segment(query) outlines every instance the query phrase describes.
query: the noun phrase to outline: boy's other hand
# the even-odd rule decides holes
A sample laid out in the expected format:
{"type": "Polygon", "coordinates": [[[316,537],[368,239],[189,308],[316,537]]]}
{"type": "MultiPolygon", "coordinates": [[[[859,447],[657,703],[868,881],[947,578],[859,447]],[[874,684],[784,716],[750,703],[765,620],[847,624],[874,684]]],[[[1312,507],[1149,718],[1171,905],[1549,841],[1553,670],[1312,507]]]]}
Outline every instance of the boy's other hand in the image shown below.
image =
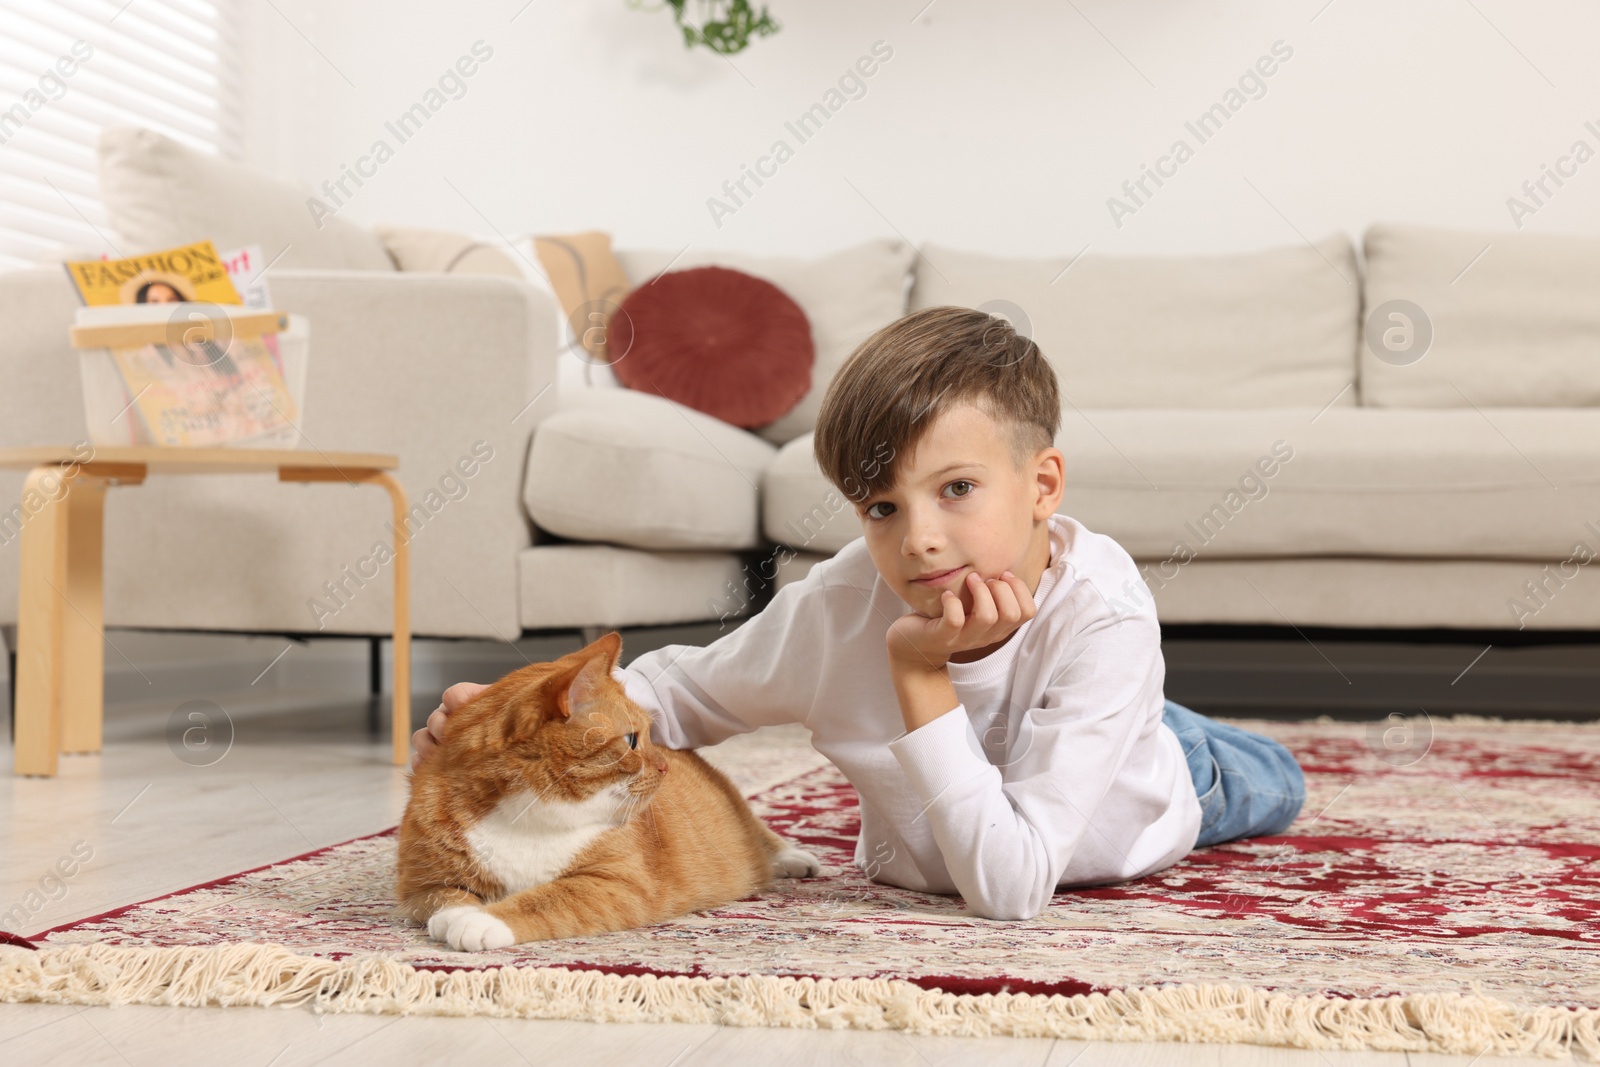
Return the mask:
{"type": "Polygon", "coordinates": [[[447,716],[466,704],[489,686],[484,684],[463,682],[451,686],[443,692],[441,705],[428,716],[427,725],[413,734],[412,741],[415,752],[411,765],[414,772],[428,757],[442,739],[447,716]]]}
{"type": "Polygon", "coordinates": [[[1037,613],[1037,604],[1023,579],[1006,570],[1000,577],[985,580],[972,570],[965,578],[965,585],[972,598],[971,614],[964,609],[960,595],[947,589],[941,596],[942,615],[931,617],[914,612],[903,616],[891,625],[885,641],[892,665],[912,669],[942,669],[955,654],[1000,643],[1037,613]]]}

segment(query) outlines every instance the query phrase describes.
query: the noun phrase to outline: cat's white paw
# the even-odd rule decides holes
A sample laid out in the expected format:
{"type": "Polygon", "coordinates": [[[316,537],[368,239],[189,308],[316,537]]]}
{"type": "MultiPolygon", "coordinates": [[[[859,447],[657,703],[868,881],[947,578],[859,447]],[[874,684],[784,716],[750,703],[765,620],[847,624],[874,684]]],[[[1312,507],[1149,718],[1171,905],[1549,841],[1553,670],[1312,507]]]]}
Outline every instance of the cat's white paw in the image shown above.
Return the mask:
{"type": "Polygon", "coordinates": [[[781,877],[795,878],[817,876],[821,870],[820,862],[813,854],[793,847],[787,847],[774,858],[775,872],[781,877]]]}
{"type": "Polygon", "coordinates": [[[441,909],[430,918],[428,925],[429,936],[445,942],[454,949],[462,951],[480,951],[507,947],[515,943],[515,936],[505,922],[476,906],[464,905],[441,909]]]}

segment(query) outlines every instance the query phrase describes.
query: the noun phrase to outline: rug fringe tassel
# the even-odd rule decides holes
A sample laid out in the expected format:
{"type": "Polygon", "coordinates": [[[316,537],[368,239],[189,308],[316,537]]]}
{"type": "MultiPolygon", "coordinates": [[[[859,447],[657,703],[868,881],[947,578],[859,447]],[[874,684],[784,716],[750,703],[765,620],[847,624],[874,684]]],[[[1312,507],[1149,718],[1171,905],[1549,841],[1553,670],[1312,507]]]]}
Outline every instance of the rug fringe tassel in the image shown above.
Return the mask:
{"type": "Polygon", "coordinates": [[[1090,1041],[1238,1042],[1315,1049],[1517,1054],[1564,1058],[1579,1050],[1600,1061],[1600,1009],[1520,1006],[1476,994],[1415,994],[1370,1000],[1296,996],[1231,985],[1172,985],[1074,996],[1019,994],[960,995],[924,989],[901,979],[821,979],[774,976],[681,977],[628,976],[556,967],[512,967],[449,971],[421,970],[385,957],[357,956],[341,960],[301,956],[277,945],[243,943],[223,946],[150,948],[94,944],[25,949],[0,945],[0,1001],[91,1005],[306,1006],[321,1012],[513,1017],[611,1022],[686,1022],[744,1026],[883,1029],[938,1035],[1056,1037],[1090,1041]]]}

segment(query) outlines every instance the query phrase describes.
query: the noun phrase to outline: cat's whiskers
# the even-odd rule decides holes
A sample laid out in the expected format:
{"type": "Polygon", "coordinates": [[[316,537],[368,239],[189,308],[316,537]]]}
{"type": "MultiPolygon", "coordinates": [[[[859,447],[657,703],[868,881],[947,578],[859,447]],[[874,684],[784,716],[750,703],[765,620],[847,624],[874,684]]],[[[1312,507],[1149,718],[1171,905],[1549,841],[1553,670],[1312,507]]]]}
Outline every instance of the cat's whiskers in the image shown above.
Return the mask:
{"type": "MultiPolygon", "coordinates": [[[[642,810],[647,818],[651,818],[653,824],[653,809],[648,802],[654,798],[629,792],[625,797],[626,810],[618,825],[626,825],[633,817],[636,812],[642,810]]],[[[659,832],[657,834],[658,845],[660,843],[659,832]]]]}
{"type": "Polygon", "coordinates": [[[534,793],[530,795],[526,802],[511,819],[511,824],[516,824],[564,778],[583,765],[575,762],[553,780],[534,793]]]}
{"type": "Polygon", "coordinates": [[[643,798],[636,796],[630,796],[627,806],[627,810],[623,816],[621,824],[625,825],[632,819],[635,813],[642,805],[643,798]]]}
{"type": "Polygon", "coordinates": [[[656,839],[658,847],[664,847],[661,836],[658,822],[654,805],[652,805],[646,809],[645,816],[656,839]]]}
{"type": "MultiPolygon", "coordinates": [[[[621,790],[618,796],[612,810],[612,816],[614,817],[618,811],[626,808],[630,808],[631,802],[634,798],[629,794],[624,785],[619,784],[613,787],[621,790]]],[[[626,821],[628,815],[624,814],[621,821],[626,821]]]]}

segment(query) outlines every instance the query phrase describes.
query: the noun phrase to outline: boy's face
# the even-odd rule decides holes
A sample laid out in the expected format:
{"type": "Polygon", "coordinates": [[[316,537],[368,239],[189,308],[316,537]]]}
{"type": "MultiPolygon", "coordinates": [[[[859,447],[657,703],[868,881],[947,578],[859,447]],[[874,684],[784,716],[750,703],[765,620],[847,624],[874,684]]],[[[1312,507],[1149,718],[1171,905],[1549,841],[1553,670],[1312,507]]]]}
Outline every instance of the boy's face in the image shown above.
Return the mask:
{"type": "Polygon", "coordinates": [[[958,593],[969,618],[973,601],[967,575],[975,570],[982,579],[998,578],[1008,568],[1034,589],[1050,555],[1046,518],[1056,510],[1062,495],[1062,455],[1055,447],[1043,450],[1020,472],[1014,466],[1006,430],[973,405],[952,406],[936,418],[912,452],[900,458],[895,486],[856,504],[870,556],[884,579],[917,612],[931,617],[941,614],[940,597],[946,588],[958,593]],[[933,581],[917,579],[933,574],[933,581]]]}

